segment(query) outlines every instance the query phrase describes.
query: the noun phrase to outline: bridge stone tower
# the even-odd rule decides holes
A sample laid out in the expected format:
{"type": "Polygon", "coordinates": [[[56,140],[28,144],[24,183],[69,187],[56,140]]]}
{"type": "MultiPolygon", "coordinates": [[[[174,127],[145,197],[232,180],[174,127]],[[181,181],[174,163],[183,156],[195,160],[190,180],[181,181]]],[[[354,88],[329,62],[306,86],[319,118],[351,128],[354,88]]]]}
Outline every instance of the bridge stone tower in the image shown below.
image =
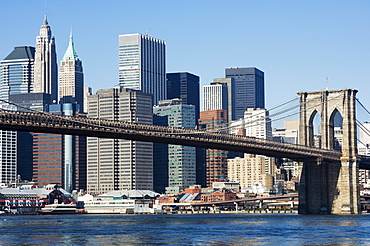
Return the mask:
{"type": "Polygon", "coordinates": [[[304,159],[299,191],[299,213],[303,213],[316,214],[320,213],[343,214],[356,214],[360,213],[359,195],[358,165],[357,156],[357,138],[355,106],[356,96],[357,90],[349,89],[342,89],[344,90],[309,92],[302,92],[297,94],[300,96],[300,112],[299,143],[303,145],[315,147],[320,147],[324,149],[334,149],[334,118],[337,113],[340,113],[343,119],[342,126],[343,133],[342,152],[341,162],[332,162],[322,159],[304,159]],[[317,140],[315,145],[313,126],[313,120],[318,112],[321,116],[321,146],[317,146],[317,140]]]}

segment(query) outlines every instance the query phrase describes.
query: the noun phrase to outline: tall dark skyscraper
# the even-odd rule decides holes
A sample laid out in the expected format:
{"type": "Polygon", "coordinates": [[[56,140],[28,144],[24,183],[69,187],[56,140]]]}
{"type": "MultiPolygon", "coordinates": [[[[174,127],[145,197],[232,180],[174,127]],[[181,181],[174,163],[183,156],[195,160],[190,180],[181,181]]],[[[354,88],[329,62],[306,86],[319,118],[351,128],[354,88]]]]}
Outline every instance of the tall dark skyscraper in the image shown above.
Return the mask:
{"type": "Polygon", "coordinates": [[[249,67],[247,68],[229,68],[225,69],[225,78],[233,78],[235,82],[234,87],[235,92],[234,96],[235,108],[235,115],[236,119],[244,118],[244,112],[249,108],[254,108],[252,109],[261,108],[261,109],[265,108],[264,78],[264,72],[254,67],[249,67]]]}
{"type": "MultiPolygon", "coordinates": [[[[173,99],[178,98],[182,100],[182,103],[195,106],[195,114],[196,124],[198,124],[198,120],[200,116],[200,101],[199,96],[200,91],[199,84],[200,80],[199,76],[186,72],[180,72],[176,73],[166,73],[167,83],[167,95],[168,99],[173,99]]],[[[205,149],[197,147],[196,150],[196,183],[205,187],[205,149]]]]}
{"type": "Polygon", "coordinates": [[[177,98],[181,99],[184,104],[190,105],[194,105],[196,110],[195,115],[196,119],[199,119],[200,102],[199,99],[199,76],[186,72],[181,72],[177,73],[166,73],[167,83],[167,95],[168,99],[173,99],[177,98]]]}

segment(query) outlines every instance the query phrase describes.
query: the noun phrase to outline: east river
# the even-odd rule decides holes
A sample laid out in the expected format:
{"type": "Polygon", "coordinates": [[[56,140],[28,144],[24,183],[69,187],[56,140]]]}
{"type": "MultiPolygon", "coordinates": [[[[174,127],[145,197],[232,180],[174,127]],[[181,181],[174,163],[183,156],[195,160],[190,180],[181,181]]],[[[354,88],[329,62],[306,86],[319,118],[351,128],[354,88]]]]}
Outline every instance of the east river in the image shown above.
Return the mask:
{"type": "Polygon", "coordinates": [[[91,246],[98,245],[370,245],[370,215],[344,216],[336,216],[332,215],[320,216],[289,214],[214,214],[184,215],[88,215],[57,215],[15,216],[0,216],[0,245],[87,245],[91,246]]]}

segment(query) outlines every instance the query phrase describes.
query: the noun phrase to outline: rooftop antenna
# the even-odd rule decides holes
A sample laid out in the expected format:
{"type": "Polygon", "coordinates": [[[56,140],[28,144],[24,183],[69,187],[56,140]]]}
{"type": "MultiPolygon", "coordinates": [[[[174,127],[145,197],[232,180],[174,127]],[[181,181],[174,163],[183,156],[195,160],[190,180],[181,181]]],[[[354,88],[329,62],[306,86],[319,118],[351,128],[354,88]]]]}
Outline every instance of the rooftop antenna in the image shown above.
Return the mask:
{"type": "Polygon", "coordinates": [[[326,90],[328,90],[328,77],[326,77],[326,90]]]}
{"type": "Polygon", "coordinates": [[[44,14],[46,17],[47,13],[47,0],[45,0],[44,3],[44,14]]]}

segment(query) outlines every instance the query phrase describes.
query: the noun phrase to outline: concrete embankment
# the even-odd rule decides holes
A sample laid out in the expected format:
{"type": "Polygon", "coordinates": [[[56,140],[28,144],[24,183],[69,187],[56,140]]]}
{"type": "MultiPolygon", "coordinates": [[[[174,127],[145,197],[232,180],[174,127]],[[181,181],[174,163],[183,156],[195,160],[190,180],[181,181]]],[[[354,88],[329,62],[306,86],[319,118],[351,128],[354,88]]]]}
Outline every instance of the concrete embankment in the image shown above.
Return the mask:
{"type": "Polygon", "coordinates": [[[163,213],[165,214],[294,214],[298,213],[298,210],[271,210],[265,209],[267,210],[263,210],[255,209],[257,210],[229,211],[192,211],[188,210],[176,211],[167,211],[163,213]]]}

